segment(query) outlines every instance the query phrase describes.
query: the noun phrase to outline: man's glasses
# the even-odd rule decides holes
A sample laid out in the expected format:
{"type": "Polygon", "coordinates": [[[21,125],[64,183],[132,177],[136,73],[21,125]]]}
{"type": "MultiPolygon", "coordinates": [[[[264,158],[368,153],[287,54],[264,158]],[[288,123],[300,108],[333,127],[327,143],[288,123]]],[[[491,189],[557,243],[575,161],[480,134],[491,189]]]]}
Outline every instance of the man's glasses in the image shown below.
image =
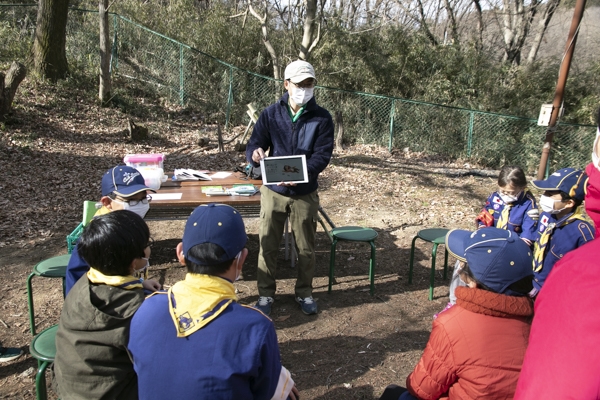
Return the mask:
{"type": "Polygon", "coordinates": [[[148,242],[146,246],[146,247],[150,247],[151,248],[154,244],[154,239],[151,237],[150,237],[148,242]]]}
{"type": "Polygon", "coordinates": [[[310,88],[314,88],[315,84],[315,82],[314,80],[304,81],[297,83],[295,83],[290,80],[288,80],[288,81],[296,86],[296,87],[304,89],[310,88]]]}

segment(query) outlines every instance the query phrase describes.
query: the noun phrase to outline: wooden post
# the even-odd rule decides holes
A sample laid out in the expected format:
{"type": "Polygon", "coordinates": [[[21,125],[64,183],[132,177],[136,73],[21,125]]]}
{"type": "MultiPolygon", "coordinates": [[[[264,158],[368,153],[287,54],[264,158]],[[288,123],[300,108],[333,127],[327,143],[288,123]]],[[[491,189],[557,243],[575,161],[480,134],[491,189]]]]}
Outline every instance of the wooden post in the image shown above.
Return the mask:
{"type": "Polygon", "coordinates": [[[586,0],[577,0],[567,41],[564,58],[561,64],[553,102],[553,106],[550,121],[546,133],[537,175],[538,180],[544,179],[546,168],[548,162],[550,150],[552,146],[553,137],[559,114],[563,101],[565,87],[569,72],[571,60],[573,55],[583,14],[585,8],[586,0]]]}
{"type": "Polygon", "coordinates": [[[26,76],[27,70],[23,64],[13,61],[6,75],[0,72],[0,121],[4,121],[6,115],[10,113],[14,96],[19,85],[26,76]]]}

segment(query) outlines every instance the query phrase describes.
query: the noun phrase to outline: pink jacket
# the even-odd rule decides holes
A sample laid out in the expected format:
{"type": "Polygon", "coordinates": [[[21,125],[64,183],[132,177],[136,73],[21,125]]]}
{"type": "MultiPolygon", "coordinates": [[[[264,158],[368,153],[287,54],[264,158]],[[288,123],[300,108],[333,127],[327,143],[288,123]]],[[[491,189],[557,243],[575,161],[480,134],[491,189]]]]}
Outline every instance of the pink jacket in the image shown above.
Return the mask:
{"type": "Polygon", "coordinates": [[[457,305],[439,315],[433,323],[433,328],[427,345],[419,362],[406,381],[409,391],[420,399],[512,399],[516,386],[527,345],[530,327],[529,320],[534,310],[528,297],[516,297],[493,293],[485,290],[460,287],[456,289],[457,305]]]}
{"type": "MultiPolygon", "coordinates": [[[[555,265],[537,299],[535,305],[535,315],[531,329],[530,340],[518,385],[515,399],[521,400],[526,399],[600,399],[600,261],[600,241],[597,236],[594,240],[569,253],[555,265]]],[[[587,169],[589,184],[585,201],[588,214],[594,221],[597,235],[600,227],[600,172],[590,164],[587,169]]]]}

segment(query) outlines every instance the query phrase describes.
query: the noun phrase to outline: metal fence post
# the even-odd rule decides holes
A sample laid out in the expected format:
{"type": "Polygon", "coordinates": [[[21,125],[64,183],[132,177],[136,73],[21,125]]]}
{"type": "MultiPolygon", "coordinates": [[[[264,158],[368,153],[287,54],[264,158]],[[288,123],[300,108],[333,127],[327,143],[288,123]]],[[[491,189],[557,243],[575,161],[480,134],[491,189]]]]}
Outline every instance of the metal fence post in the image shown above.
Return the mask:
{"type": "Polygon", "coordinates": [[[184,64],[183,49],[183,45],[181,44],[179,45],[180,49],[180,60],[179,65],[180,69],[179,73],[180,77],[179,88],[179,95],[180,105],[183,106],[185,101],[184,75],[184,64]]]}
{"type": "Polygon", "coordinates": [[[228,94],[227,107],[226,114],[225,129],[227,129],[229,123],[232,106],[233,100],[233,70],[230,66],[229,71],[229,85],[228,94]]]}
{"type": "Polygon", "coordinates": [[[469,114],[470,114],[468,130],[467,149],[467,157],[469,158],[471,157],[472,147],[473,134],[474,118],[474,112],[471,111],[469,114]]]}
{"type": "Polygon", "coordinates": [[[109,65],[109,73],[112,74],[113,64],[114,61],[115,67],[116,68],[118,69],[118,65],[117,38],[118,22],[117,15],[113,13],[113,32],[114,30],[113,41],[111,51],[111,61],[109,65]]]}
{"type": "Polygon", "coordinates": [[[395,99],[393,99],[391,104],[390,117],[390,131],[388,149],[390,152],[392,151],[393,141],[394,126],[395,112],[395,99]]]}

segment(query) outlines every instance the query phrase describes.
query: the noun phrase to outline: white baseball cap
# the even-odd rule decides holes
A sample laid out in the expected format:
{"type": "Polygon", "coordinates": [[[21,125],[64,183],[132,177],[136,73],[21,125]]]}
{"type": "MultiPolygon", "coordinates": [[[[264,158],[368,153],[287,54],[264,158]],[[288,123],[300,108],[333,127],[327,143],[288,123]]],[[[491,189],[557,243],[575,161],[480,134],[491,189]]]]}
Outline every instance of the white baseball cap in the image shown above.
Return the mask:
{"type": "Polygon", "coordinates": [[[309,63],[305,61],[301,60],[297,60],[290,63],[286,68],[284,74],[284,79],[289,80],[293,83],[297,83],[301,82],[306,79],[311,78],[316,80],[313,66],[309,63]]]}

